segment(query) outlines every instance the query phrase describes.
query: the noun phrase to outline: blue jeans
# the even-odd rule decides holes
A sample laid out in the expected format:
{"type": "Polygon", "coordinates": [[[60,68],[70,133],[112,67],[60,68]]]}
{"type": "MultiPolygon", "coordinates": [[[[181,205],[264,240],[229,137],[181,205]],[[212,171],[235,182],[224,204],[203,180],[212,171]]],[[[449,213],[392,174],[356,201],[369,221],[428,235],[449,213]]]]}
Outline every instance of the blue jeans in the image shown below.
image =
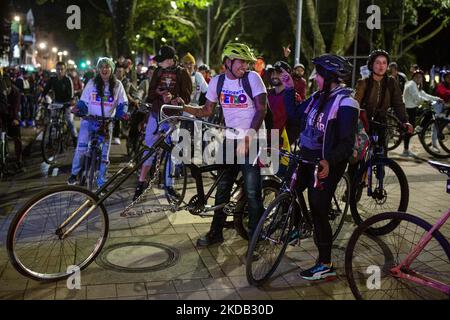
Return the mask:
{"type": "MultiPolygon", "coordinates": [[[[247,155],[244,164],[226,164],[224,169],[219,174],[224,171],[225,171],[217,186],[215,205],[226,203],[230,201],[233,184],[239,172],[241,172],[244,180],[244,189],[248,204],[249,226],[249,236],[252,235],[264,211],[262,200],[262,182],[260,169],[258,165],[253,166],[252,159],[249,160],[247,155]]],[[[227,216],[222,209],[215,211],[211,226],[211,230],[222,232],[223,227],[227,216]]]]}
{"type": "MultiPolygon", "coordinates": [[[[89,121],[83,119],[80,123],[80,127],[77,146],[73,160],[72,165],[72,169],[71,174],[74,175],[78,175],[78,174],[82,168],[81,158],[89,149],[89,144],[91,140],[93,132],[98,131],[99,123],[95,121],[89,121]]],[[[102,153],[102,160],[100,166],[100,170],[97,179],[97,186],[100,187],[105,183],[105,177],[109,163],[109,156],[112,134],[112,123],[110,123],[109,128],[109,136],[100,136],[99,143],[103,142],[102,153]]]]}

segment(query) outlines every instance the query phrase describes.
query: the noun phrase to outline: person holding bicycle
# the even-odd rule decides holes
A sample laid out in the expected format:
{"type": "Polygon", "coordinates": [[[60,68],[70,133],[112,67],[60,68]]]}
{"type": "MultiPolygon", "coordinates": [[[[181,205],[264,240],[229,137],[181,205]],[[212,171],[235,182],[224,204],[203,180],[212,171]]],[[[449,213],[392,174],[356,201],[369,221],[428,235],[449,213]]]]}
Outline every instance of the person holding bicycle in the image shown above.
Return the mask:
{"type": "Polygon", "coordinates": [[[70,105],[74,103],[74,91],[73,84],[71,79],[66,73],[66,66],[65,62],[59,61],[56,65],[56,77],[51,77],[40,96],[39,101],[41,103],[45,102],[45,97],[51,89],[54,92],[55,98],[53,102],[65,105],[65,110],[64,116],[72,137],[74,148],[77,144],[77,133],[73,119],[71,114],[70,105]]]}
{"type": "MultiPolygon", "coordinates": [[[[237,164],[236,159],[233,164],[226,163],[225,172],[222,180],[218,183],[215,201],[216,205],[229,202],[233,183],[240,170],[244,178],[245,193],[248,200],[249,230],[250,239],[264,210],[261,195],[262,186],[260,170],[259,166],[253,164],[254,159],[249,158],[249,147],[251,143],[256,143],[256,138],[246,132],[250,129],[257,131],[265,128],[263,122],[266,114],[267,96],[266,88],[260,75],[253,71],[248,72],[249,64],[258,61],[247,44],[231,43],[224,48],[222,55],[222,61],[225,68],[225,73],[214,77],[210,82],[206,96],[207,100],[204,107],[196,107],[185,106],[182,110],[198,117],[208,117],[213,115],[215,106],[218,102],[223,111],[226,126],[239,130],[238,136],[227,129],[223,144],[227,151],[233,148],[235,155],[245,158],[245,164],[237,164]],[[251,87],[251,96],[246,92],[250,91],[244,84],[244,76],[246,83],[251,87]]],[[[197,247],[204,247],[223,242],[223,230],[227,216],[222,209],[215,211],[212,223],[209,232],[197,240],[197,247]]],[[[224,150],[224,158],[230,159],[224,150]]]]}
{"type": "Polygon", "coordinates": [[[310,98],[296,106],[294,83],[292,77],[287,71],[283,70],[280,78],[285,87],[285,104],[288,117],[300,121],[300,156],[313,163],[319,161],[321,170],[317,173],[315,165],[302,163],[300,169],[299,183],[298,187],[300,192],[307,188],[309,201],[319,255],[316,264],[312,267],[299,273],[306,280],[317,280],[337,275],[331,259],[332,243],[332,232],[328,215],[331,202],[337,186],[345,171],[350,156],[352,155],[359,112],[359,104],[352,96],[353,90],[344,86],[343,81],[348,79],[352,71],[352,65],[343,57],[332,54],[325,54],[311,60],[316,67],[313,73],[318,89],[310,98]]]}
{"type": "MultiPolygon", "coordinates": [[[[161,107],[164,104],[178,105],[180,101],[184,101],[185,103],[189,103],[192,92],[192,81],[188,72],[178,64],[178,59],[175,49],[170,46],[162,46],[159,51],[155,59],[158,63],[158,67],[155,71],[150,82],[147,102],[152,104],[152,110],[149,115],[145,135],[145,144],[150,148],[156,141],[160,134],[158,131],[158,118],[161,107]]],[[[147,177],[156,155],[152,155],[143,165],[133,199],[135,200],[148,188],[147,177]]],[[[167,189],[169,194],[176,196],[175,190],[170,185],[167,189]]],[[[169,130],[169,125],[167,122],[162,125],[163,130],[169,130]]]]}
{"type": "MultiPolygon", "coordinates": [[[[404,101],[409,120],[413,127],[416,125],[416,118],[417,110],[420,104],[424,102],[443,102],[443,100],[437,97],[428,94],[423,90],[424,72],[419,69],[413,72],[412,80],[408,81],[405,85],[404,89],[403,96],[404,101]]],[[[404,141],[404,150],[401,155],[405,157],[416,157],[416,155],[409,150],[409,145],[411,137],[410,135],[406,135],[404,141]]],[[[431,150],[439,154],[440,150],[438,146],[437,141],[433,141],[431,148],[431,150]]],[[[416,132],[420,132],[422,129],[419,124],[416,128],[416,132]]]]}
{"type": "MultiPolygon", "coordinates": [[[[127,117],[128,105],[127,95],[121,82],[117,80],[113,73],[115,66],[113,60],[107,57],[100,57],[97,63],[97,68],[98,72],[94,79],[89,80],[83,91],[81,98],[73,110],[76,115],[81,117],[90,116],[97,116],[103,118],[119,119],[127,117]]],[[[82,119],[80,123],[80,130],[78,142],[72,163],[71,175],[67,182],[70,186],[77,183],[77,176],[82,168],[81,157],[87,150],[93,131],[102,130],[105,137],[105,143],[103,147],[99,174],[97,178],[97,185],[99,188],[104,184],[106,172],[109,164],[109,155],[112,136],[112,121],[107,128],[101,128],[101,120],[82,119]]]]}

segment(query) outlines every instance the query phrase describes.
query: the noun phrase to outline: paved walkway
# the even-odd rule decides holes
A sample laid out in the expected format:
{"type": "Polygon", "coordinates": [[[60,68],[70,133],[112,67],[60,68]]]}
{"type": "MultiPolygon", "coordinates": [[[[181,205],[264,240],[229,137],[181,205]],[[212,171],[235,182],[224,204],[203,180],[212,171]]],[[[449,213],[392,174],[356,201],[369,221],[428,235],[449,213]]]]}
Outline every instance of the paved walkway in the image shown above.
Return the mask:
{"type": "MultiPolygon", "coordinates": [[[[345,278],[343,257],[346,245],[354,226],[349,216],[333,248],[333,258],[337,266],[338,276],[335,281],[311,283],[298,277],[299,271],[312,265],[318,253],[311,239],[304,240],[299,247],[289,247],[279,267],[268,283],[260,288],[251,287],[246,281],[244,258],[247,242],[239,237],[233,229],[225,230],[225,244],[203,249],[196,248],[195,243],[199,236],[208,231],[211,218],[200,218],[185,212],[174,213],[156,209],[166,203],[161,190],[156,187],[136,209],[146,211],[141,217],[123,218],[118,215],[131,199],[136,176],[131,179],[105,203],[110,217],[110,235],[97,260],[81,273],[81,290],[68,290],[65,280],[55,283],[41,283],[25,278],[15,271],[8,261],[5,245],[7,229],[14,213],[29,197],[46,187],[64,183],[70,168],[71,155],[61,162],[55,175],[54,169],[41,163],[38,152],[35,147],[27,159],[28,171],[12,180],[0,184],[0,299],[160,299],[203,300],[234,299],[238,300],[303,299],[354,299],[345,278]]],[[[445,192],[446,178],[423,161],[399,158],[400,149],[391,156],[398,159],[408,177],[410,189],[409,211],[418,215],[433,223],[441,213],[449,208],[449,197],[445,192]]],[[[113,172],[121,161],[124,145],[112,147],[113,172]]],[[[422,157],[428,158],[414,139],[413,150],[422,157]]],[[[450,237],[450,226],[448,222],[442,231],[446,236],[450,237]]],[[[192,184],[189,191],[193,194],[192,184]]]]}

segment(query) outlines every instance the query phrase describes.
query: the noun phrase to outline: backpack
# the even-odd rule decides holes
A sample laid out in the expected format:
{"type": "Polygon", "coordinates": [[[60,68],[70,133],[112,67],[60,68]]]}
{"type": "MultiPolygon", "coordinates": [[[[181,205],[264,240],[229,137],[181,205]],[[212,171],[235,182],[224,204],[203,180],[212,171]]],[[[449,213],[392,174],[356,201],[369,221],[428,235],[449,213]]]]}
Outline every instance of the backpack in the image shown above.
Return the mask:
{"type": "MultiPolygon", "coordinates": [[[[249,97],[254,101],[253,96],[252,89],[249,80],[249,72],[247,71],[242,79],[242,83],[244,90],[249,97]]],[[[272,112],[269,107],[268,102],[266,104],[266,109],[267,111],[264,120],[266,128],[266,130],[270,130],[273,129],[273,116],[272,112]]],[[[217,95],[220,101],[220,97],[225,80],[225,73],[223,73],[219,75],[217,86],[217,95]]]]}
{"type": "Polygon", "coordinates": [[[369,137],[364,127],[362,120],[358,117],[357,133],[356,131],[355,141],[353,149],[353,152],[349,159],[349,163],[351,164],[355,164],[364,159],[368,149],[369,145],[369,137]]]}

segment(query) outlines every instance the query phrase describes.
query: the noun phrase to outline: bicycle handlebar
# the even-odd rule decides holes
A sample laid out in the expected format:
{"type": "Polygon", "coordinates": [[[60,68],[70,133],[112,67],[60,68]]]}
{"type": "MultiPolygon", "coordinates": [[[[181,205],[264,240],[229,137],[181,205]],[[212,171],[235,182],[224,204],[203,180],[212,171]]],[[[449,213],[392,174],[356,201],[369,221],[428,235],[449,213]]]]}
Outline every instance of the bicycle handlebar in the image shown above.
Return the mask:
{"type": "Polygon", "coordinates": [[[161,107],[160,116],[163,119],[157,124],[160,125],[165,122],[172,120],[180,121],[183,120],[204,124],[208,126],[217,128],[219,129],[230,130],[238,134],[238,130],[235,129],[230,127],[214,124],[206,121],[200,120],[194,117],[182,116],[170,116],[166,115],[164,111],[165,109],[169,109],[181,111],[183,110],[183,106],[179,106],[165,104],[161,107]]]}

